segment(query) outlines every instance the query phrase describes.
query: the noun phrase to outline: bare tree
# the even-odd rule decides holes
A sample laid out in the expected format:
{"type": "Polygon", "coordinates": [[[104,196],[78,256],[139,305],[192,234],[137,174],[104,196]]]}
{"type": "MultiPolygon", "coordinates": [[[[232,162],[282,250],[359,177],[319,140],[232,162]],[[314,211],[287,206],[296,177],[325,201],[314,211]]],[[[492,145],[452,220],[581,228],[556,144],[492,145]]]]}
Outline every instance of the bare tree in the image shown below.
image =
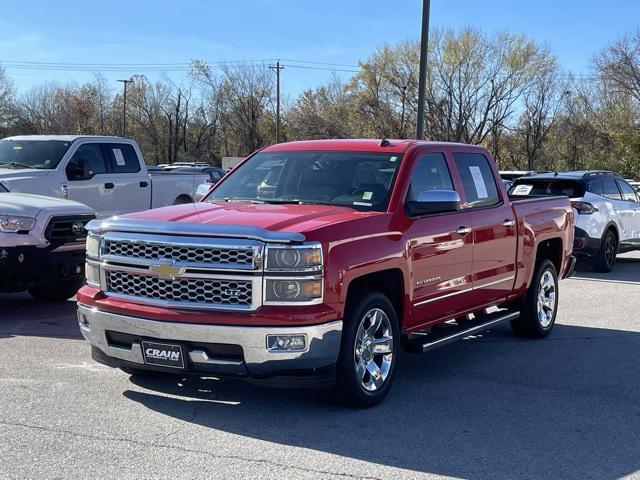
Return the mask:
{"type": "MultiPolygon", "coordinates": [[[[538,167],[542,151],[550,131],[555,124],[565,96],[570,93],[566,83],[558,79],[555,68],[539,75],[531,86],[523,95],[524,110],[520,117],[519,123],[516,129],[516,133],[521,140],[528,171],[538,167]]],[[[543,167],[550,167],[549,163],[543,167]]]]}
{"type": "Polygon", "coordinates": [[[633,96],[636,101],[640,101],[640,29],[630,34],[624,36],[612,43],[595,56],[593,61],[595,69],[601,79],[621,92],[633,96]]]}

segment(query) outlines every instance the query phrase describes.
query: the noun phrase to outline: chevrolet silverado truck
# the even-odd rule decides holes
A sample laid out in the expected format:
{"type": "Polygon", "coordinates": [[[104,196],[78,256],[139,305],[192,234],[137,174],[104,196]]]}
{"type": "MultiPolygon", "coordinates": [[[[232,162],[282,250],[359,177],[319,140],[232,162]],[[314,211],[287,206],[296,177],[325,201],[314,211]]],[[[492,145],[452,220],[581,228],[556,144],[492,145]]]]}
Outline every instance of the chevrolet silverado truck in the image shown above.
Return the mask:
{"type": "Polygon", "coordinates": [[[73,201],[20,193],[9,193],[7,188],[0,184],[0,293],[11,293],[27,290],[34,298],[49,301],[65,300],[74,296],[84,282],[86,224],[96,216],[89,207],[73,201]]]}
{"type": "Polygon", "coordinates": [[[160,171],[149,173],[139,147],[135,141],[118,137],[93,136],[31,135],[11,137],[0,140],[0,180],[13,192],[29,193],[73,200],[90,206],[100,218],[170,205],[194,202],[197,186],[209,179],[208,173],[160,171]]]}
{"type": "Polygon", "coordinates": [[[379,403],[391,389],[400,348],[419,353],[508,321],[517,335],[544,337],[552,331],[558,307],[558,280],[573,272],[573,211],[567,196],[510,200],[502,185],[495,163],[484,148],[460,144],[397,140],[327,140],[294,142],[270,146],[256,152],[223,178],[201,202],[89,222],[87,244],[87,285],[78,292],[78,319],[81,332],[91,345],[93,359],[133,375],[172,373],[237,377],[274,385],[334,386],[339,398],[361,407],[379,403]]]}

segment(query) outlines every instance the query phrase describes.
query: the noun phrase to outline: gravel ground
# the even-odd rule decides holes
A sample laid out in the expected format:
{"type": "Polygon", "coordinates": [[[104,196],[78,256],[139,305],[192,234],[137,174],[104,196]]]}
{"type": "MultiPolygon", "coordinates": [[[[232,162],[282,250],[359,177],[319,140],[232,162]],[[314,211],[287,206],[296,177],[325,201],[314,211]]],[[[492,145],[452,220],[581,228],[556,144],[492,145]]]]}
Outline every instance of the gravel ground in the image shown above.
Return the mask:
{"type": "Polygon", "coordinates": [[[76,325],[74,303],[48,304],[35,302],[25,295],[0,295],[0,478],[177,478],[328,478],[443,478],[490,479],[494,478],[605,479],[640,476],[640,253],[620,255],[618,267],[610,274],[595,274],[582,265],[574,278],[562,282],[558,324],[549,339],[534,341],[514,338],[507,327],[421,355],[401,355],[396,385],[383,405],[367,410],[352,410],[334,405],[322,393],[265,389],[213,379],[159,380],[130,379],[126,374],[94,363],[76,325]]]}

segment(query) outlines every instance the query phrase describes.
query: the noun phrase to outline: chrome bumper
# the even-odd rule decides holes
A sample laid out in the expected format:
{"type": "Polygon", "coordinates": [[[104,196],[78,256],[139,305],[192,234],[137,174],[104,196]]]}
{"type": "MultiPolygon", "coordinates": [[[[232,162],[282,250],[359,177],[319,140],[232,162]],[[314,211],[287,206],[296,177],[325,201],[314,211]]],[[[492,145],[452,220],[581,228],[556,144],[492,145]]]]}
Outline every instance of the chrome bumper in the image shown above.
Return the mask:
{"type": "Polygon", "coordinates": [[[157,340],[175,341],[187,345],[186,355],[194,371],[229,371],[239,374],[244,371],[247,376],[261,376],[275,374],[284,370],[304,370],[321,368],[336,365],[341,341],[342,324],[340,320],[318,325],[297,327],[254,327],[198,324],[157,321],[125,316],[101,311],[79,303],[78,308],[78,320],[81,332],[87,341],[108,357],[133,364],[145,365],[140,343],[134,341],[130,348],[110,344],[107,339],[106,331],[122,333],[157,340]],[[266,335],[305,334],[307,339],[307,347],[306,351],[286,352],[271,352],[267,350],[266,335]],[[237,345],[242,347],[244,360],[215,359],[209,356],[200,348],[190,346],[188,342],[237,345]]]}

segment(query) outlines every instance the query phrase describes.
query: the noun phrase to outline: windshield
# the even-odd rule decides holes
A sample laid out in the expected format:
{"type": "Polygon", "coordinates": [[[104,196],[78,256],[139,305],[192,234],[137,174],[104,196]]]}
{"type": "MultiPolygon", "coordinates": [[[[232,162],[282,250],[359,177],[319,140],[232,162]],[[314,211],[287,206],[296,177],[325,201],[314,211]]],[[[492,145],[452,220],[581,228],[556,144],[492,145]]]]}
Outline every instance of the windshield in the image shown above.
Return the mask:
{"type": "Polygon", "coordinates": [[[258,153],[232,171],[208,197],[205,201],[226,200],[246,200],[269,203],[307,203],[346,206],[362,210],[384,211],[387,206],[394,176],[401,159],[400,155],[358,152],[287,151],[258,153]]]}
{"type": "Polygon", "coordinates": [[[72,142],[68,142],[56,140],[48,141],[40,141],[30,140],[26,141],[12,140],[0,140],[0,167],[5,168],[23,168],[46,169],[55,169],[69,148],[72,142]]]}

